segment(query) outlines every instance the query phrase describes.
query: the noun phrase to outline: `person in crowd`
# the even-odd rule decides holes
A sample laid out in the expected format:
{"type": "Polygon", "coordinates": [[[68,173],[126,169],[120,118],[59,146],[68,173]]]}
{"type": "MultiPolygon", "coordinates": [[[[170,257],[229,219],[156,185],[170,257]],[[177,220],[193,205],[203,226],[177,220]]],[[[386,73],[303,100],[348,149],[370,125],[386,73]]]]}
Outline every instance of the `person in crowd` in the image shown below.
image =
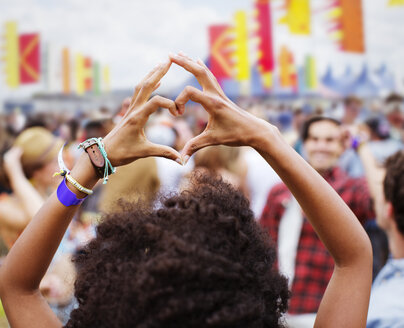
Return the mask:
{"type": "MultiPolygon", "coordinates": [[[[290,300],[288,321],[291,327],[312,327],[323,296],[334,269],[334,261],[317,235],[314,228],[307,219],[308,213],[303,210],[291,193],[286,184],[282,183],[272,188],[259,223],[268,231],[278,250],[278,264],[280,271],[288,277],[292,295],[290,300]]],[[[316,116],[306,120],[302,130],[302,136],[303,144],[308,163],[329,183],[356,215],[360,223],[364,224],[368,220],[374,218],[371,199],[365,179],[350,178],[347,174],[338,167],[338,160],[344,148],[341,136],[341,125],[339,121],[328,117],[316,116]]]]}
{"type": "Polygon", "coordinates": [[[386,233],[388,241],[390,253],[390,257],[387,262],[378,274],[373,283],[369,307],[367,327],[373,328],[402,327],[404,320],[404,305],[402,301],[402,296],[404,292],[404,210],[402,200],[404,196],[404,154],[403,149],[399,151],[387,158],[387,159],[382,167],[373,155],[368,142],[363,141],[358,151],[365,167],[365,171],[371,193],[375,202],[376,220],[378,226],[386,233]]]}
{"type": "MultiPolygon", "coordinates": [[[[168,199],[157,209],[142,209],[141,204],[127,205],[124,213],[113,213],[98,226],[97,236],[75,259],[78,269],[75,294],[79,305],[72,312],[67,327],[283,327],[282,316],[286,310],[288,296],[287,281],[273,266],[275,254],[265,233],[254,220],[246,199],[229,185],[205,176],[198,178],[192,188],[168,199]]],[[[121,166],[143,157],[162,156],[179,162],[188,160],[193,153],[207,146],[219,144],[254,147],[276,171],[291,190],[335,260],[335,269],[317,315],[316,327],[360,327],[365,325],[371,282],[372,256],[370,242],[354,214],[322,177],[287,144],[274,126],[247,113],[229,100],[203,62],[179,54],[170,56],[171,61],[159,65],[146,76],[136,89],[130,108],[125,116],[97,147],[113,166],[121,166]],[[209,114],[209,120],[205,130],[186,144],[181,155],[170,147],[153,144],[145,138],[143,128],[149,116],[159,107],[168,108],[175,117],[184,113],[186,103],[189,99],[201,103],[209,114]],[[204,91],[187,86],[174,101],[158,96],[148,100],[153,90],[173,61],[196,76],[204,91]]],[[[63,181],[30,223],[11,250],[0,271],[0,295],[10,324],[14,327],[61,327],[60,323],[38,291],[39,284],[65,231],[81,200],[89,191],[99,180],[99,161],[92,162],[88,154],[84,152],[70,173],[75,182],[63,181]]]]}
{"type": "Polygon", "coordinates": [[[25,130],[17,137],[11,149],[4,156],[4,167],[12,193],[0,199],[0,234],[7,247],[10,248],[49,195],[57,185],[58,180],[52,177],[54,173],[58,171],[57,155],[63,142],[59,139],[55,137],[47,130],[41,127],[33,127],[25,130]]]}
{"type": "MultiPolygon", "coordinates": [[[[345,129],[349,130],[350,129],[360,123],[359,119],[361,112],[362,101],[358,98],[353,95],[347,97],[344,101],[343,115],[341,121],[345,129]]],[[[348,147],[341,155],[339,161],[339,166],[350,176],[355,178],[364,176],[364,170],[362,164],[358,155],[353,148],[348,147]]]]}
{"type": "Polygon", "coordinates": [[[404,142],[404,99],[401,95],[393,93],[386,98],[384,104],[383,108],[383,112],[391,128],[391,137],[395,140],[400,142],[404,142]]]}
{"type": "Polygon", "coordinates": [[[217,146],[206,147],[194,155],[194,160],[195,170],[200,171],[198,170],[206,171],[212,174],[216,174],[221,176],[223,180],[231,184],[235,189],[239,189],[248,198],[249,196],[247,182],[247,166],[243,158],[240,153],[240,149],[221,145],[217,146]]]}
{"type": "Polygon", "coordinates": [[[357,127],[368,136],[368,143],[370,150],[378,163],[383,164],[388,157],[400,150],[403,149],[404,145],[401,141],[396,140],[391,137],[391,128],[385,119],[380,117],[373,117],[368,118],[361,126],[357,127]],[[368,131],[364,131],[365,128],[368,131]]]}
{"type": "MultiPolygon", "coordinates": [[[[185,120],[180,120],[176,122],[164,111],[161,110],[153,115],[153,119],[146,127],[145,132],[148,139],[152,142],[174,148],[178,151],[182,149],[186,142],[193,137],[192,131],[185,120]]],[[[182,180],[193,168],[193,160],[188,162],[188,166],[181,166],[174,162],[162,157],[157,157],[152,159],[143,159],[143,161],[148,161],[153,160],[157,166],[157,172],[159,183],[159,192],[166,193],[173,191],[175,192],[179,190],[182,180]]],[[[144,193],[144,188],[139,188],[140,193],[144,193]]]]}
{"type": "Polygon", "coordinates": [[[344,101],[344,107],[343,116],[341,120],[342,124],[350,126],[355,124],[358,123],[358,119],[361,112],[362,102],[359,98],[353,95],[346,97],[344,101]]]}

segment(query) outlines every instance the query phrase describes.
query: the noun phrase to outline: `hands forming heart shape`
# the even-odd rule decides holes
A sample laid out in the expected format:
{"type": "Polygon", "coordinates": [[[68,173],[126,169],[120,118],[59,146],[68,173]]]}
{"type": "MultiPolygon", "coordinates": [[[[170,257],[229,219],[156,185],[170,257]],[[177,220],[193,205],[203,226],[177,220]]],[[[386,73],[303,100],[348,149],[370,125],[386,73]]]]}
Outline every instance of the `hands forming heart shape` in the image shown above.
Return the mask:
{"type": "Polygon", "coordinates": [[[221,144],[232,146],[251,146],[259,150],[262,134],[268,127],[269,123],[254,116],[245,111],[232,102],[224,93],[216,79],[212,73],[200,59],[196,61],[183,54],[170,54],[169,59],[166,63],[160,64],[150,71],[136,87],[129,107],[124,117],[104,139],[104,144],[111,162],[115,166],[125,165],[137,159],[152,156],[166,157],[182,164],[186,163],[191,155],[200,149],[208,146],[221,144]],[[178,116],[183,114],[189,99],[202,105],[209,115],[208,124],[202,133],[188,141],[180,153],[170,147],[152,143],[145,136],[144,127],[150,115],[160,107],[168,109],[173,116],[178,116]],[[159,87],[161,78],[167,73],[172,63],[179,65],[194,75],[202,87],[202,91],[189,85],[179,94],[175,101],[157,95],[149,99],[152,93],[159,87]]]}

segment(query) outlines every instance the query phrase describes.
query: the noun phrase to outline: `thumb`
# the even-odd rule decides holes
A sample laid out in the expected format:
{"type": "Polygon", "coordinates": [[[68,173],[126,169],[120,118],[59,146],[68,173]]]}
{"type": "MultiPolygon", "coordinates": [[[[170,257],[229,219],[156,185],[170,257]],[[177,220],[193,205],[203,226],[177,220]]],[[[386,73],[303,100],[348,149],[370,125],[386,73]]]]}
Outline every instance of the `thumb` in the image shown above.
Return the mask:
{"type": "Polygon", "coordinates": [[[214,144],[212,141],[212,139],[207,131],[204,131],[199,135],[193,138],[186,143],[182,151],[182,156],[184,165],[186,164],[189,159],[194,153],[203,148],[214,144]]]}
{"type": "Polygon", "coordinates": [[[148,142],[147,149],[147,153],[145,157],[162,157],[173,160],[180,164],[182,164],[182,159],[180,153],[168,146],[161,145],[155,144],[151,142],[148,142]]]}

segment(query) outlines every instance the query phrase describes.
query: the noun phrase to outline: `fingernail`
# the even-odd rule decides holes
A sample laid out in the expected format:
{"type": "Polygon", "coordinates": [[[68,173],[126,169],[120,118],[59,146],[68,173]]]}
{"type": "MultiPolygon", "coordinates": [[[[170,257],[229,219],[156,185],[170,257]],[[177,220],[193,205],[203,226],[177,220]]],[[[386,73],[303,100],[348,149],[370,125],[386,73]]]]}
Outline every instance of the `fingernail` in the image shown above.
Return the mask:
{"type": "Polygon", "coordinates": [[[183,165],[184,165],[182,160],[179,158],[178,158],[175,160],[178,164],[183,165]]]}
{"type": "Polygon", "coordinates": [[[190,157],[189,155],[185,155],[183,158],[183,165],[186,165],[190,157]]]}

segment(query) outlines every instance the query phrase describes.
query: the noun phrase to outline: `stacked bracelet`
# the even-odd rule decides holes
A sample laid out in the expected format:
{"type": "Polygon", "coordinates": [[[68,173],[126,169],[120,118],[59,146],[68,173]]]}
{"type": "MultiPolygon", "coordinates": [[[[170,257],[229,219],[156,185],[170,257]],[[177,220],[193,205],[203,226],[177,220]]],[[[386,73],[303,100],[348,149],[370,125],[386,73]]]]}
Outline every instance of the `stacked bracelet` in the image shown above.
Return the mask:
{"type": "Polygon", "coordinates": [[[61,203],[65,206],[70,206],[77,205],[81,204],[86,197],[81,199],[77,198],[77,196],[67,187],[66,180],[70,182],[73,186],[79,190],[79,191],[89,195],[93,194],[93,191],[89,189],[84,187],[73,178],[70,174],[70,170],[66,166],[63,160],[63,150],[64,146],[63,145],[59,152],[58,158],[58,162],[60,167],[60,171],[55,173],[54,176],[59,175],[65,178],[63,180],[59,185],[57,189],[57,197],[61,203]]]}
{"type": "Polygon", "coordinates": [[[84,149],[88,155],[93,166],[96,172],[98,177],[104,179],[103,184],[106,184],[108,180],[108,175],[115,173],[115,169],[112,165],[108,158],[101,138],[90,138],[81,143],[78,147],[84,149]]]}
{"type": "Polygon", "coordinates": [[[94,191],[84,187],[80,184],[79,184],[69,173],[65,175],[67,181],[69,181],[75,188],[84,193],[88,195],[92,195],[94,191]]]}
{"type": "Polygon", "coordinates": [[[60,202],[65,206],[67,207],[81,204],[84,200],[86,197],[81,199],[77,198],[77,196],[67,187],[66,183],[66,179],[63,179],[63,180],[59,185],[57,189],[57,197],[60,202]]]}

